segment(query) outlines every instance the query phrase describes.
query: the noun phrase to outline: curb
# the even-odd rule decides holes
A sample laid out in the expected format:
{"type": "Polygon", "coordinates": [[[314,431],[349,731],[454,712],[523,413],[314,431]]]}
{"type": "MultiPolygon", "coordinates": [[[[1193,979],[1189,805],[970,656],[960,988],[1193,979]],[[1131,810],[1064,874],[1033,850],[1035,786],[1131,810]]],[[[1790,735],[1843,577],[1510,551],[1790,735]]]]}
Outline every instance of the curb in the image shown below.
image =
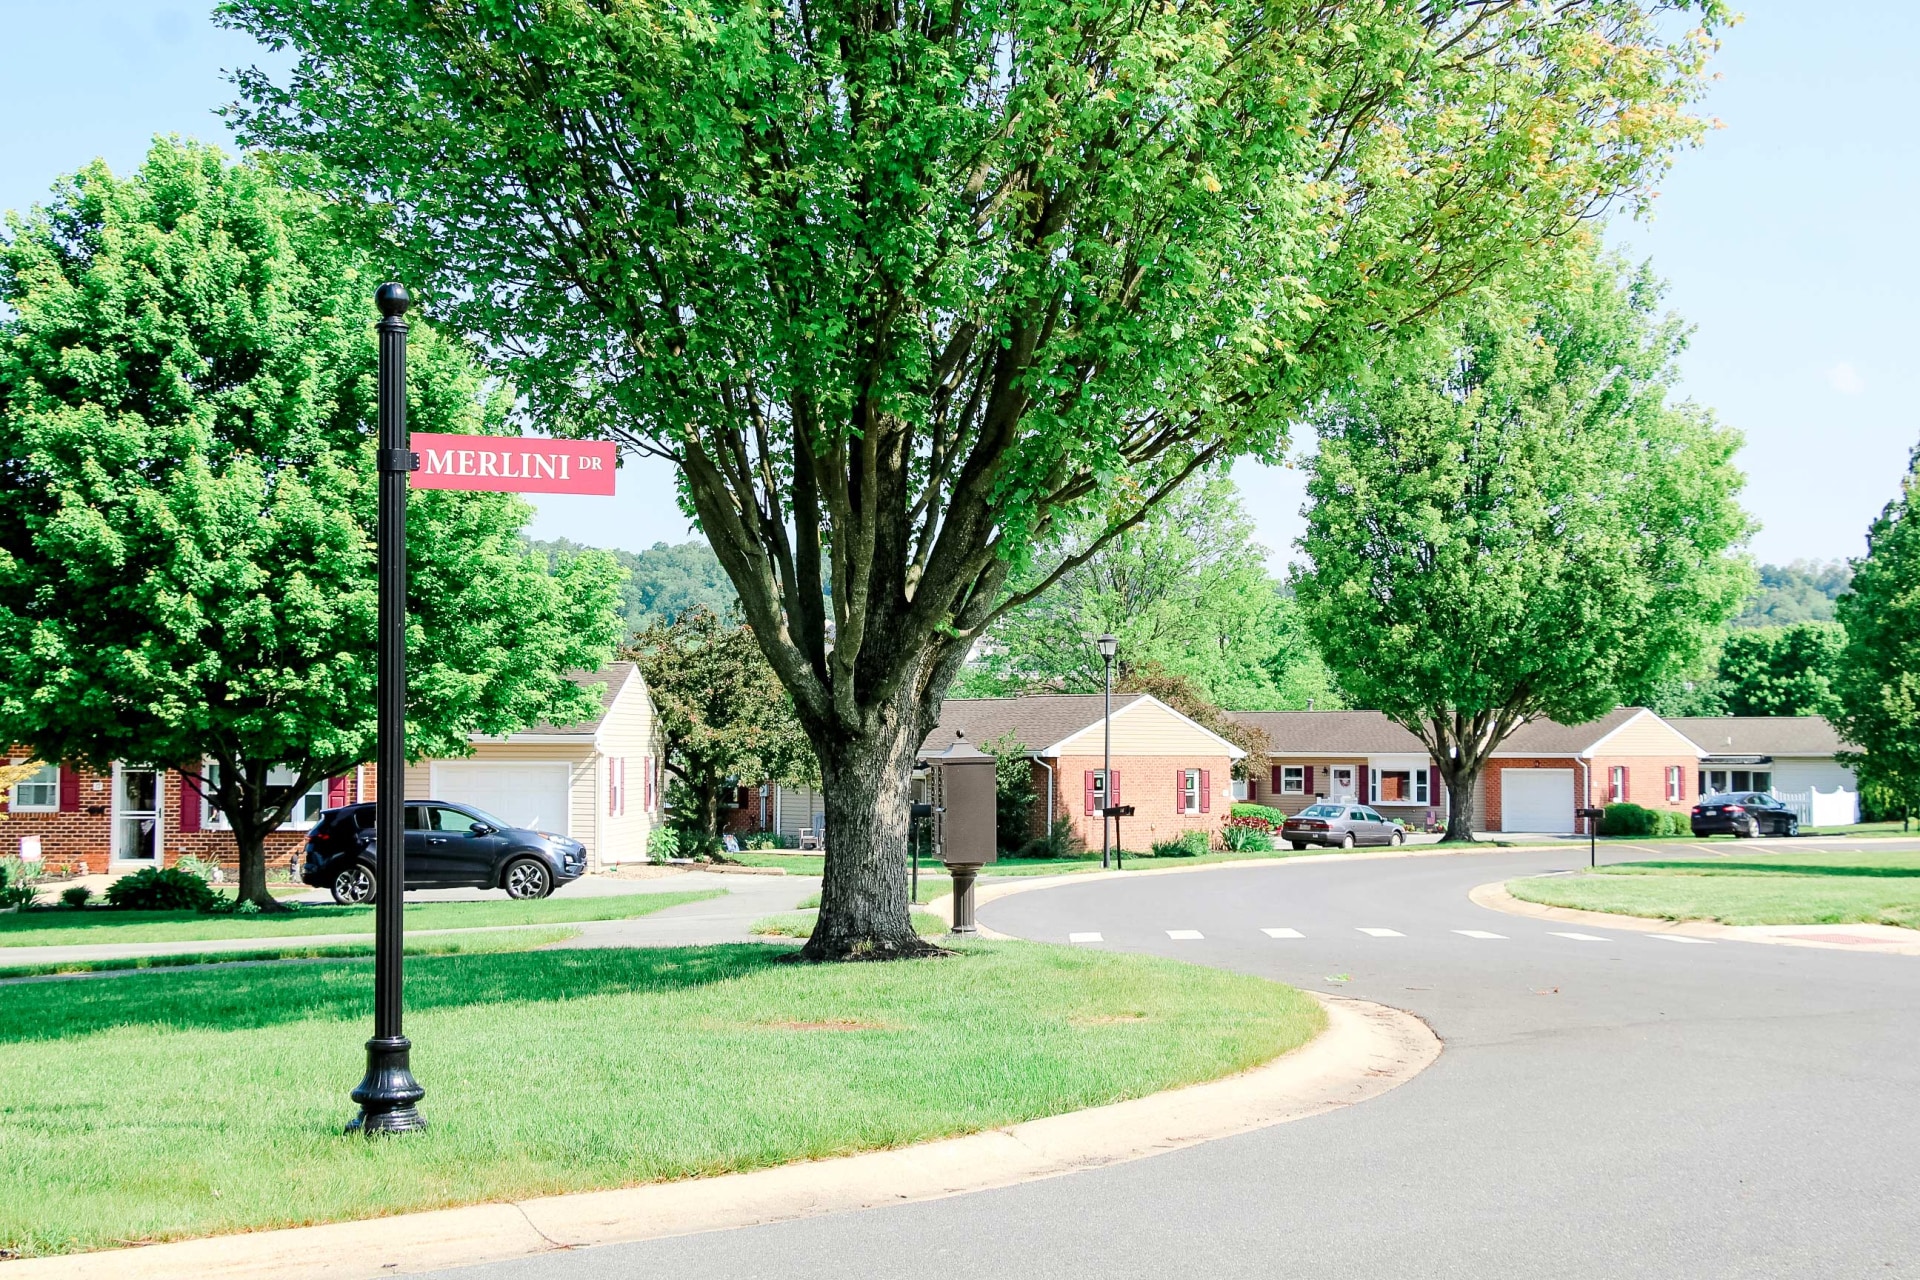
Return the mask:
{"type": "MultiPolygon", "coordinates": [[[[1451,857],[1509,853],[1560,847],[1552,845],[1501,846],[1489,844],[1484,848],[1402,846],[1352,853],[1306,854],[1285,858],[1252,858],[1192,865],[1143,868],[1131,871],[1070,872],[1058,876],[986,877],[976,880],[975,909],[1012,894],[1113,880],[1255,868],[1271,868],[1394,859],[1451,857]]],[[[950,892],[932,900],[918,908],[952,919],[952,896],[950,892]]],[[[979,925],[976,936],[993,940],[1020,940],[979,925]]]]}
{"type": "Polygon", "coordinates": [[[1328,1028],[1312,1041],[1260,1067],[1224,1079],[921,1145],[729,1175],[315,1226],[204,1238],[142,1247],[19,1261],[0,1266],[6,1280],[358,1280],[528,1257],[551,1252],[787,1221],[830,1213],[936,1199],[1098,1168],[1333,1111],[1378,1096],[1408,1081],[1438,1058],[1442,1043],[1420,1018],[1387,1006],[1308,992],[1327,1010],[1328,1028]]]}
{"type": "Polygon", "coordinates": [[[1718,941],[1732,941],[1894,955],[1920,955],[1920,937],[1902,938],[1915,931],[1877,932],[1892,926],[1844,925],[1731,926],[1712,921],[1694,920],[1676,921],[1545,905],[1522,900],[1508,893],[1505,880],[1474,887],[1467,896],[1478,906],[1507,914],[1572,924],[1658,934],[1672,934],[1718,941]],[[1870,928],[1876,933],[1856,933],[1853,941],[1833,940],[1835,936],[1870,928]]]}

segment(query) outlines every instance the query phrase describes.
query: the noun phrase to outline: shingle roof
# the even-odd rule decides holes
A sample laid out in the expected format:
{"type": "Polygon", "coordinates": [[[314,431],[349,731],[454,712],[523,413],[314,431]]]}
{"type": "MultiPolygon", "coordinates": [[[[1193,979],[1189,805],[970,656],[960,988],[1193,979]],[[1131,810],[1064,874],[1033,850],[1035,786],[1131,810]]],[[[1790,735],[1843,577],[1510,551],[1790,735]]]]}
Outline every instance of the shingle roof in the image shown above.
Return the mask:
{"type": "Polygon", "coordinates": [[[543,723],[529,726],[517,732],[530,735],[547,736],[593,736],[609,713],[620,691],[636,671],[636,663],[622,661],[610,663],[595,671],[576,670],[566,673],[566,678],[588,688],[599,686],[600,704],[599,714],[592,720],[564,726],[543,723]]]}
{"type": "MultiPolygon", "coordinates": [[[[947,699],[943,706],[938,726],[926,741],[942,750],[955,739],[956,730],[963,731],[968,741],[977,747],[1010,733],[1030,751],[1046,748],[1087,727],[1098,723],[1103,715],[1103,694],[1037,694],[1003,698],[947,699]]],[[[1133,693],[1113,695],[1115,713],[1145,695],[1133,693]]]]}
{"type": "Polygon", "coordinates": [[[1707,752],[1718,755],[1827,756],[1848,748],[1831,724],[1821,716],[1795,717],[1691,717],[1670,719],[1669,723],[1707,752]]]}
{"type": "Polygon", "coordinates": [[[1621,707],[1596,720],[1576,725],[1566,725],[1547,719],[1534,720],[1519,727],[1496,749],[1496,754],[1552,756],[1579,754],[1638,715],[1643,708],[1621,707]]]}
{"type": "Polygon", "coordinates": [[[1318,754],[1331,756],[1400,753],[1423,754],[1427,749],[1413,734],[1378,711],[1339,711],[1229,712],[1231,719],[1267,732],[1273,755],[1318,754]]]}

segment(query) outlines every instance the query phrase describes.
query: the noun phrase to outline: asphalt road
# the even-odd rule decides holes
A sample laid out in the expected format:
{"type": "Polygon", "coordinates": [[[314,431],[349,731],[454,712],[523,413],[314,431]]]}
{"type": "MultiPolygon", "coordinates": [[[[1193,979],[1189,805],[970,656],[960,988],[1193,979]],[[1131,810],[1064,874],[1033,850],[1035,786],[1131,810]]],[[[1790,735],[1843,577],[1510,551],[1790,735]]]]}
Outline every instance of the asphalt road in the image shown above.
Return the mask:
{"type": "Polygon", "coordinates": [[[1466,900],[1473,885],[1576,864],[1564,850],[1291,866],[1275,864],[1067,886],[1018,895],[982,908],[982,922],[999,931],[1052,942],[1097,932],[1100,946],[1169,955],[1398,1006],[1425,1017],[1447,1044],[1439,1063],[1402,1088],[1359,1107],[1121,1166],[971,1196],[759,1228],[581,1251],[445,1273],[465,1280],[801,1278],[972,1274],[997,1277],[1527,1277],[1920,1277],[1920,959],[1737,942],[1685,942],[1498,914],[1466,900]]]}

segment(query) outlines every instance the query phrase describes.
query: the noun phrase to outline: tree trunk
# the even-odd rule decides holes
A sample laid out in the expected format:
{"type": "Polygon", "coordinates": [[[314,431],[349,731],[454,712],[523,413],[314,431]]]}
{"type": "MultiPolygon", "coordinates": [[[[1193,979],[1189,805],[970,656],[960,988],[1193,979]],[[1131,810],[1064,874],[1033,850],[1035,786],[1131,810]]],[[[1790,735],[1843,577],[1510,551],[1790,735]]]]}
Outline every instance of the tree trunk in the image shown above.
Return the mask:
{"type": "Polygon", "coordinates": [[[265,830],[230,818],[238,856],[238,874],[235,889],[235,903],[251,902],[264,912],[277,912],[287,909],[268,891],[266,873],[265,830]]]}
{"type": "Polygon", "coordinates": [[[815,739],[822,776],[827,849],[818,922],[802,953],[810,960],[889,959],[941,953],[942,949],[919,938],[913,929],[907,886],[911,772],[922,738],[919,715],[912,710],[868,736],[815,739]]]}
{"type": "Polygon", "coordinates": [[[1456,758],[1439,763],[1440,772],[1449,794],[1448,816],[1443,840],[1449,842],[1473,840],[1474,823],[1478,815],[1474,811],[1473,786],[1483,766],[1477,765],[1468,766],[1456,758]]]}

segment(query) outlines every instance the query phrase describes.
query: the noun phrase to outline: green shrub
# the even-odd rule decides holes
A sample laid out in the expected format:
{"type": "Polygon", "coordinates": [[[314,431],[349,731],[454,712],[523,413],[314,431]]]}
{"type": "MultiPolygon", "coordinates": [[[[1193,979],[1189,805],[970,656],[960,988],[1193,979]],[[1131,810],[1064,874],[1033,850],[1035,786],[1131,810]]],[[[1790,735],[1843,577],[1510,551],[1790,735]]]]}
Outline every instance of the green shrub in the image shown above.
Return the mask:
{"type": "Polygon", "coordinates": [[[1255,819],[1266,822],[1270,827],[1278,827],[1284,822],[1285,814],[1280,810],[1264,805],[1247,802],[1236,802],[1230,806],[1229,815],[1231,819],[1255,819]]]}
{"type": "Polygon", "coordinates": [[[184,854],[176,860],[176,868],[188,874],[193,875],[209,883],[219,883],[225,878],[218,859],[200,857],[194,854],[184,854]]]}
{"type": "Polygon", "coordinates": [[[741,841],[743,849],[749,851],[761,851],[778,849],[782,847],[780,834],[772,832],[756,832],[748,835],[741,841]]]}
{"type": "Polygon", "coordinates": [[[1186,831],[1170,839],[1153,841],[1150,847],[1152,857],[1184,857],[1199,856],[1210,851],[1210,841],[1207,832],[1195,829],[1186,831]]]}
{"type": "Polygon", "coordinates": [[[1691,833],[1688,815],[1679,811],[1649,808],[1635,804],[1622,802],[1606,805],[1599,829],[1601,835],[1637,837],[1683,836],[1691,833]]]}
{"type": "Polygon", "coordinates": [[[648,837],[647,851],[651,859],[658,861],[664,861],[681,855],[680,835],[673,827],[663,824],[653,828],[648,837]]]}
{"type": "Polygon", "coordinates": [[[73,885],[62,891],[60,896],[63,904],[69,908],[78,909],[85,907],[93,895],[93,891],[87,885],[73,885]]]}
{"type": "Polygon", "coordinates": [[[1268,831],[1254,824],[1258,820],[1230,819],[1223,829],[1222,836],[1223,847],[1230,852],[1270,852],[1274,847],[1272,838],[1268,831]]]}
{"type": "Polygon", "coordinates": [[[1010,856],[1018,858],[1066,858],[1072,855],[1073,827],[1069,818],[1060,818],[1055,820],[1047,834],[1029,840],[1010,856]]]}
{"type": "Polygon", "coordinates": [[[123,877],[109,885],[105,893],[107,904],[113,908],[139,910],[176,910],[211,911],[218,903],[217,896],[204,879],[176,867],[170,868],[147,868],[123,877]]]}

